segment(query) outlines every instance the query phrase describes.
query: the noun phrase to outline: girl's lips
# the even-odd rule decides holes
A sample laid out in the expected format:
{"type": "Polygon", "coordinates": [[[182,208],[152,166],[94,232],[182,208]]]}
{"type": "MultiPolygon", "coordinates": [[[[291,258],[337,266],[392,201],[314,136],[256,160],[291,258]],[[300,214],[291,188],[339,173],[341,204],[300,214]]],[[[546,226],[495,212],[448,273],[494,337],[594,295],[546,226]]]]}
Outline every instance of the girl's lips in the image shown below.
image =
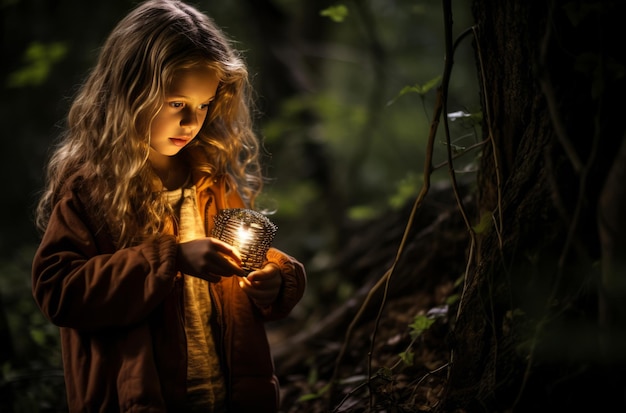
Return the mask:
{"type": "Polygon", "coordinates": [[[174,137],[170,138],[170,140],[175,146],[182,147],[186,145],[188,143],[189,139],[190,138],[178,137],[174,137]]]}

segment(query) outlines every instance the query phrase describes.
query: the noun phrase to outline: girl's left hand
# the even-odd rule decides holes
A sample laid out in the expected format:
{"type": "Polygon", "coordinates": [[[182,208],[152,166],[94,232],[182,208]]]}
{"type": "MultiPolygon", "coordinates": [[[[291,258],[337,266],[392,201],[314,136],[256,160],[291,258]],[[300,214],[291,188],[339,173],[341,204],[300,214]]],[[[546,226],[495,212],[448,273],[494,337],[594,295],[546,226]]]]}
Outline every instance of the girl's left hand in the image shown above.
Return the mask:
{"type": "Polygon", "coordinates": [[[276,299],[279,293],[282,283],[282,278],[280,270],[276,264],[267,263],[264,268],[251,272],[247,277],[243,278],[239,281],[239,285],[248,296],[260,307],[266,307],[273,303],[276,299]]]}

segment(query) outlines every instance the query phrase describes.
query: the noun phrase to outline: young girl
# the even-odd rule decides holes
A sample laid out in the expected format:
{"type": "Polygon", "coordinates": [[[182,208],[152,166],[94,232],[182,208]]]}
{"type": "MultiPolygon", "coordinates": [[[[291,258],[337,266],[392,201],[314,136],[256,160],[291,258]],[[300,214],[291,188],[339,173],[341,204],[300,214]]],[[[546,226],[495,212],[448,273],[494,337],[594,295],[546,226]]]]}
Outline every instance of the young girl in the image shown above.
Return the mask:
{"type": "Polygon", "coordinates": [[[74,412],[249,412],[277,412],[278,388],[263,322],[285,317],[302,297],[305,286],[305,271],[300,263],[276,249],[269,249],[264,266],[244,278],[238,251],[210,236],[214,216],[221,208],[252,208],[262,182],[258,158],[258,144],[250,126],[248,70],[222,33],[208,17],[180,1],[154,0],[139,5],[114,28],[101,51],[99,60],[74,101],[68,116],[68,128],[49,162],[46,187],[37,209],[37,224],[44,234],[33,263],[33,294],[42,312],[60,328],[69,411],[74,412]]]}

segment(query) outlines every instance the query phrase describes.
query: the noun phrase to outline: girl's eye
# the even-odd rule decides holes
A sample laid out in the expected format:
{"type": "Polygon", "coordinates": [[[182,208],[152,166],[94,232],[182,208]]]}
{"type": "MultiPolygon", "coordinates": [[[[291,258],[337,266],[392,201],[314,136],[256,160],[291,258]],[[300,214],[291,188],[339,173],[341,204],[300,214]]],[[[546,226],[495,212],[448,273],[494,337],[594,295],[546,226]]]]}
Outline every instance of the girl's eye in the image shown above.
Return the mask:
{"type": "Polygon", "coordinates": [[[210,103],[206,104],[204,104],[200,105],[200,110],[207,110],[210,105],[210,103]]]}
{"type": "Polygon", "coordinates": [[[185,105],[181,102],[170,102],[169,105],[174,108],[181,108],[185,105]]]}

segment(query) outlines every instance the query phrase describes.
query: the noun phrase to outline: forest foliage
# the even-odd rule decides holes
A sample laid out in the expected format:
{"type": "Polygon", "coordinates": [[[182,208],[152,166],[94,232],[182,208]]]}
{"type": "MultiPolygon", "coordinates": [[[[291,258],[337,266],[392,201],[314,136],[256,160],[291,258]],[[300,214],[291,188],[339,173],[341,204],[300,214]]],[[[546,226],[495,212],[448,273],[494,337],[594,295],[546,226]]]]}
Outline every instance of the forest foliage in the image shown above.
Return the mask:
{"type": "MultiPolygon", "coordinates": [[[[305,327],[312,319],[311,314],[320,314],[329,305],[345,301],[358,287],[329,268],[350,234],[351,223],[391,214],[416,196],[423,178],[422,172],[435,88],[440,82],[444,56],[442,11],[439,0],[360,1],[332,2],[283,0],[242,0],[225,2],[197,0],[196,4],[210,15],[232,37],[248,63],[256,91],[258,133],[263,139],[268,180],[260,206],[277,212],[271,218],[279,227],[275,245],[304,261],[310,279],[304,300],[291,317],[305,327]]],[[[0,70],[1,105],[4,146],[0,154],[0,176],[4,177],[0,243],[0,396],[21,411],[52,411],[63,403],[61,363],[57,329],[42,318],[30,295],[30,264],[38,239],[33,223],[33,208],[42,185],[45,160],[64,124],[64,116],[74,93],[96,58],[98,49],[115,23],[136,3],[128,0],[89,2],[74,0],[3,0],[0,4],[0,39],[4,58],[0,70]]],[[[476,118],[480,116],[477,84],[469,43],[458,48],[448,100],[452,130],[452,150],[457,154],[477,143],[476,118]]],[[[454,11],[456,34],[471,25],[467,2],[459,2],[454,11]]],[[[458,166],[471,183],[475,155],[470,152],[458,166]]],[[[444,163],[446,150],[443,138],[438,137],[434,164],[444,163]]],[[[432,180],[447,178],[435,171],[432,180]]]]}

